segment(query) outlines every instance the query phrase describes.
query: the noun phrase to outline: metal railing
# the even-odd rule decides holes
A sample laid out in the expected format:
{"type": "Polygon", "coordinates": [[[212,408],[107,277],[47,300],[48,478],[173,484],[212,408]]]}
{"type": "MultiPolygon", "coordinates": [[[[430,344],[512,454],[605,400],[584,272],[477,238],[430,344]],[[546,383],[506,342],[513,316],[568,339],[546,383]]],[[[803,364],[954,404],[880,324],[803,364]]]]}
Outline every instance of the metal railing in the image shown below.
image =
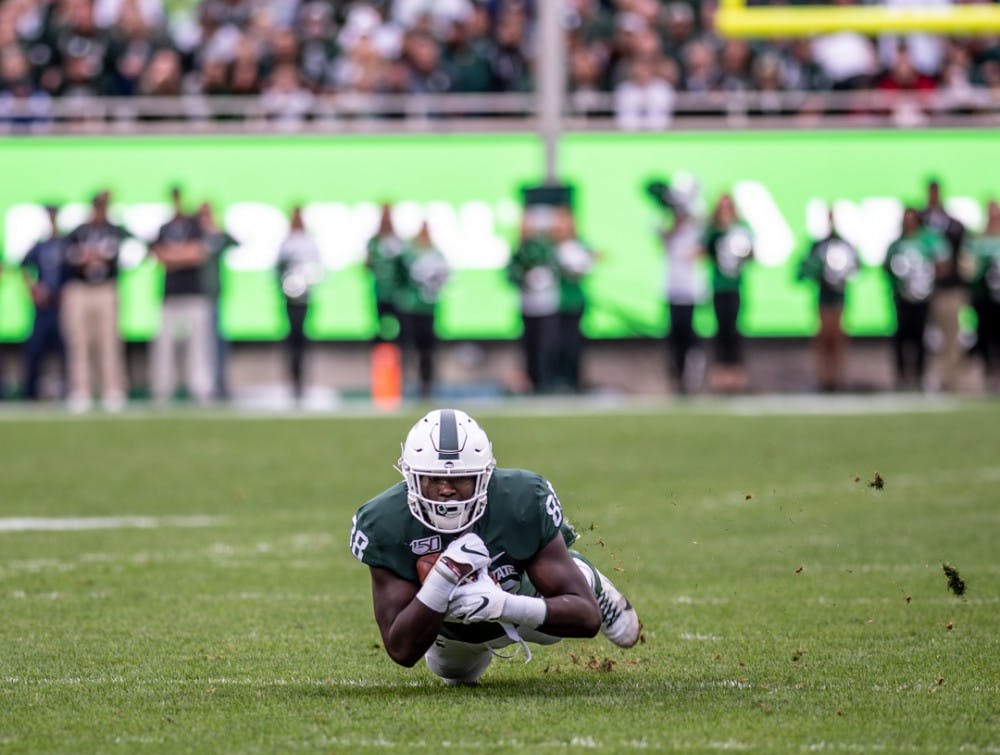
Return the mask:
{"type": "MultiPolygon", "coordinates": [[[[418,95],[334,94],[291,93],[255,96],[79,97],[0,100],[0,134],[257,133],[373,133],[538,131],[537,102],[533,93],[418,95]]],[[[717,128],[879,127],[948,126],[997,127],[1000,123],[1000,93],[987,89],[971,89],[958,95],[948,91],[906,92],[867,90],[837,92],[775,92],[753,91],[697,93],[677,92],[671,109],[668,129],[717,128]]],[[[615,95],[607,92],[569,93],[565,101],[563,124],[566,130],[617,130],[615,95]]]]}

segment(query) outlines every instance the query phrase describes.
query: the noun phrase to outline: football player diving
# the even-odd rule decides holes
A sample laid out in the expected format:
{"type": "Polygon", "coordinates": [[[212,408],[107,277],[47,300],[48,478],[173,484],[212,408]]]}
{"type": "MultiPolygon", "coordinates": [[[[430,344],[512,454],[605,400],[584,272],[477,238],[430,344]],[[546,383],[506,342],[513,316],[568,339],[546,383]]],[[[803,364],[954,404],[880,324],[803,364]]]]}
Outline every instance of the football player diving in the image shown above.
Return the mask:
{"type": "Polygon", "coordinates": [[[525,470],[497,468],[490,439],[473,418],[458,409],[433,410],[415,424],[405,440],[397,467],[404,479],[364,504],[354,517],[350,545],[353,555],[370,567],[375,616],[386,651],[395,662],[411,667],[423,656],[430,670],[450,685],[474,685],[481,677],[499,649],[519,642],[530,659],[528,643],[551,644],[565,637],[594,637],[600,630],[613,644],[629,648],[638,641],[641,627],[636,611],[612,583],[580,554],[569,549],[577,535],[566,521],[554,489],[542,476],[525,470]]]}

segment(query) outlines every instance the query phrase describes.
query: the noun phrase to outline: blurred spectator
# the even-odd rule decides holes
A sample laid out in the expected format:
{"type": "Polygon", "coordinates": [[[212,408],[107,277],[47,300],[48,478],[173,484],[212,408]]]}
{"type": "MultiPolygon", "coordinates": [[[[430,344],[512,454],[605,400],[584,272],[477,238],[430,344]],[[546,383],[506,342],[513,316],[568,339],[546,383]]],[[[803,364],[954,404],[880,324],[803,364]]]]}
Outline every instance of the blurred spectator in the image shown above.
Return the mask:
{"type": "Polygon", "coordinates": [[[126,403],[123,345],[118,330],[118,294],[117,285],[120,245],[129,233],[122,227],[111,223],[108,217],[110,194],[103,190],[92,198],[92,218],[72,231],[66,239],[67,280],[63,289],[61,312],[61,324],[67,350],[69,390],[68,400],[70,411],[80,412],[89,410],[93,397],[91,383],[92,355],[96,356],[101,378],[100,383],[104,408],[109,411],[120,411],[126,403]]]}
{"type": "Polygon", "coordinates": [[[571,109],[574,113],[585,114],[600,110],[600,105],[604,71],[601,58],[593,48],[582,46],[571,51],[569,61],[569,97],[571,109]]]}
{"type": "MultiPolygon", "coordinates": [[[[942,71],[946,47],[945,37],[923,33],[915,33],[902,36],[891,34],[880,35],[878,39],[878,54],[881,65],[886,68],[892,68],[900,52],[905,52],[915,70],[924,76],[935,77],[942,71]]],[[[905,9],[920,6],[935,6],[942,9],[951,4],[951,0],[882,0],[881,4],[891,8],[905,9]]]]}
{"type": "Polygon", "coordinates": [[[558,318],[558,328],[559,334],[554,361],[554,383],[556,388],[578,393],[581,389],[581,363],[584,341],[580,326],[587,303],[582,281],[591,272],[597,254],[579,239],[572,212],[568,206],[555,209],[552,234],[555,245],[555,256],[560,278],[560,296],[558,318]]]}
{"type": "Polygon", "coordinates": [[[293,130],[299,128],[305,121],[313,103],[313,95],[301,85],[297,68],[292,63],[282,63],[275,68],[264,91],[261,103],[264,110],[275,125],[281,130],[293,130]]]}
{"type": "Polygon", "coordinates": [[[113,61],[110,72],[111,79],[110,92],[116,95],[125,96],[139,93],[139,82],[155,54],[158,46],[165,44],[163,40],[157,39],[152,32],[150,25],[139,11],[136,4],[129,2],[123,6],[117,24],[110,32],[109,59],[113,61]]]}
{"type": "Polygon", "coordinates": [[[177,96],[181,94],[181,61],[178,53],[171,49],[161,49],[154,53],[138,82],[138,93],[147,96],[177,96]]]}
{"type": "Polygon", "coordinates": [[[702,262],[703,256],[703,221],[699,218],[700,188],[694,176],[677,176],[670,185],[652,182],[647,189],[666,215],[657,230],[666,260],[666,275],[664,292],[669,314],[669,335],[670,353],[668,369],[675,390],[681,395],[698,389],[702,376],[690,356],[699,343],[693,324],[695,307],[704,301],[707,291],[702,262]]]}
{"type": "Polygon", "coordinates": [[[53,65],[44,73],[42,84],[58,95],[83,97],[105,94],[108,89],[107,77],[109,46],[110,40],[107,32],[96,25],[90,0],[62,0],[54,14],[54,22],[48,32],[53,43],[53,65]]]}
{"type": "Polygon", "coordinates": [[[669,82],[662,78],[657,77],[650,61],[637,58],[630,63],[628,77],[615,88],[615,119],[619,128],[630,131],[641,130],[664,130],[671,124],[674,99],[674,91],[669,82]]]}
{"type": "Polygon", "coordinates": [[[253,3],[249,0],[201,0],[201,16],[204,21],[217,29],[229,26],[237,28],[245,28],[249,23],[253,13],[253,3]]]}
{"type": "Polygon", "coordinates": [[[407,92],[413,94],[440,94],[452,90],[452,78],[440,65],[440,46],[436,39],[423,31],[413,31],[407,34],[404,44],[404,54],[407,65],[407,92]]]}
{"type": "Polygon", "coordinates": [[[289,327],[287,339],[289,373],[292,383],[293,394],[296,399],[302,399],[304,392],[304,360],[307,341],[305,327],[311,291],[323,276],[323,268],[318,246],[306,230],[301,207],[296,206],[292,209],[289,233],[278,252],[277,271],[285,301],[289,327]]]}
{"type": "Polygon", "coordinates": [[[462,19],[452,22],[447,38],[443,59],[452,79],[452,92],[485,92],[490,90],[492,83],[492,75],[489,58],[491,47],[489,36],[489,19],[483,6],[477,6],[462,19]]]}
{"type": "Polygon", "coordinates": [[[399,258],[399,285],[396,291],[396,306],[401,318],[401,339],[406,350],[417,355],[420,398],[430,398],[434,382],[435,314],[437,303],[442,289],[450,276],[449,266],[443,255],[431,239],[429,225],[425,220],[416,237],[406,244],[399,258]]]}
{"type": "Polygon", "coordinates": [[[202,268],[202,289],[211,302],[211,331],[214,343],[213,356],[213,395],[218,400],[227,400],[229,396],[227,374],[228,343],[223,332],[221,321],[221,303],[224,256],[227,249],[237,245],[236,239],[218,228],[214,220],[212,205],[206,202],[199,206],[196,217],[208,260],[202,268]]]}
{"type": "Polygon", "coordinates": [[[987,205],[987,223],[982,233],[968,239],[965,246],[963,270],[971,286],[971,301],[977,317],[977,337],[975,350],[983,360],[987,389],[994,393],[1000,392],[1000,204],[992,199],[987,205]]]}
{"type": "Polygon", "coordinates": [[[974,85],[973,78],[973,70],[969,51],[963,46],[952,41],[948,48],[948,52],[938,88],[939,94],[938,106],[941,111],[952,113],[971,113],[984,103],[983,92],[974,85]]]}
{"type": "Polygon", "coordinates": [[[24,397],[30,400],[40,399],[39,380],[44,360],[48,353],[54,352],[59,360],[61,381],[59,391],[60,397],[64,397],[66,378],[66,357],[60,322],[60,309],[62,289],[66,279],[65,258],[66,240],[59,232],[56,222],[58,207],[51,205],[45,207],[49,222],[49,236],[35,244],[28,252],[21,262],[24,279],[34,307],[34,317],[32,330],[24,345],[25,362],[24,397]]]}
{"type": "Polygon", "coordinates": [[[893,121],[899,126],[915,126],[925,122],[926,116],[931,104],[930,94],[934,91],[937,85],[935,79],[919,72],[913,65],[909,52],[902,48],[897,54],[891,68],[877,81],[876,88],[889,94],[885,103],[892,115],[893,121]]]}
{"type": "Polygon", "coordinates": [[[718,200],[703,240],[703,245],[712,264],[713,301],[717,324],[715,358],[710,377],[713,388],[723,392],[743,391],[747,386],[747,381],[741,336],[737,326],[741,305],[741,292],[744,268],[753,257],[753,239],[748,226],[740,219],[732,196],[724,193],[718,200]]]}
{"type": "Polygon", "coordinates": [[[366,252],[366,266],[372,274],[376,314],[376,341],[392,340],[391,333],[399,328],[399,314],[396,307],[396,291],[399,279],[398,268],[403,247],[403,242],[394,231],[392,221],[392,205],[384,202],[381,207],[378,231],[367,243],[366,252]]]}
{"type": "Polygon", "coordinates": [[[896,373],[896,386],[898,390],[920,390],[924,384],[926,356],[925,333],[931,299],[935,284],[935,266],[948,259],[949,254],[946,242],[936,231],[922,226],[920,214],[916,208],[906,207],[903,214],[900,236],[889,245],[883,265],[888,275],[896,313],[897,323],[893,341],[896,373]]]}
{"type": "Polygon", "coordinates": [[[682,68],[683,84],[684,91],[704,93],[718,90],[722,76],[714,52],[707,42],[696,40],[687,45],[683,50],[682,68]]]}
{"type": "Polygon", "coordinates": [[[330,68],[340,52],[335,40],[332,9],[328,4],[319,0],[311,0],[301,6],[295,29],[298,40],[298,58],[303,79],[313,91],[320,91],[328,82],[330,75],[330,68]]]}
{"type": "Polygon", "coordinates": [[[528,38],[526,13],[518,4],[504,5],[494,29],[494,42],[490,54],[490,65],[492,73],[492,90],[500,92],[521,92],[530,90],[532,85],[531,72],[531,64],[524,50],[524,43],[528,38]]]}
{"type": "Polygon", "coordinates": [[[49,95],[38,88],[33,81],[27,59],[19,47],[15,46],[0,47],[0,124],[9,124],[14,131],[29,131],[36,130],[48,122],[51,114],[51,101],[49,95]]]}
{"type": "Polygon", "coordinates": [[[230,94],[239,95],[252,95],[259,94],[261,89],[261,65],[259,44],[255,38],[248,36],[244,36],[239,40],[229,71],[228,90],[230,94]]]}
{"type": "Polygon", "coordinates": [[[664,9],[662,27],[662,51],[678,64],[683,62],[683,49],[696,38],[697,28],[694,10],[690,4],[681,0],[676,0],[667,4],[664,9]]]}
{"type": "Polygon", "coordinates": [[[553,387],[554,360],[558,344],[559,329],[558,314],[560,300],[559,272],[554,245],[547,227],[540,223],[535,227],[533,218],[527,217],[522,222],[521,241],[507,265],[507,278],[519,289],[523,330],[521,339],[527,376],[535,393],[548,393],[553,387]]]}
{"type": "Polygon", "coordinates": [[[963,349],[960,340],[959,315],[968,302],[968,292],[959,270],[959,261],[966,231],[964,225],[946,211],[941,195],[940,183],[936,180],[928,182],[926,205],[919,215],[922,224],[943,238],[946,243],[946,257],[936,263],[934,292],[931,300],[930,321],[940,336],[940,344],[935,362],[935,377],[944,391],[955,391],[958,387],[963,349]]]}
{"type": "Polygon", "coordinates": [[[176,345],[182,344],[185,352],[183,361],[187,371],[186,388],[191,398],[200,404],[207,403],[212,394],[212,300],[204,289],[205,277],[203,268],[210,263],[198,219],[184,213],[180,188],[174,187],[171,191],[174,215],[160,230],[151,248],[165,272],[161,319],[159,330],[152,343],[150,364],[152,397],[156,403],[165,404],[175,393],[176,345]]]}
{"type": "Polygon", "coordinates": [[[829,231],[824,237],[813,242],[799,269],[799,278],[817,283],[818,291],[819,328],[815,340],[817,381],[820,392],[831,393],[844,389],[845,381],[847,339],[841,323],[847,285],[858,272],[860,264],[857,250],[839,234],[836,228],[832,207],[827,214],[829,231]]]}
{"type": "MultiPolygon", "coordinates": [[[[869,38],[856,32],[842,31],[814,37],[811,44],[814,57],[824,74],[832,83],[833,90],[861,89],[870,86],[878,68],[874,43],[869,38]]],[[[853,0],[836,0],[835,5],[842,6],[849,6],[854,4],[853,0]]]]}
{"type": "Polygon", "coordinates": [[[749,90],[751,86],[751,77],[752,73],[751,64],[752,59],[750,49],[746,41],[741,39],[727,39],[724,43],[720,55],[720,65],[721,73],[720,88],[727,92],[740,92],[749,90]]]}
{"type": "Polygon", "coordinates": [[[406,28],[412,28],[419,24],[427,24],[432,32],[443,32],[454,22],[464,20],[472,11],[473,3],[469,0],[391,0],[391,15],[394,21],[406,28]]]}
{"type": "Polygon", "coordinates": [[[96,24],[103,28],[110,28],[120,25],[125,17],[136,16],[147,27],[153,27],[161,25],[164,21],[164,13],[161,0],[93,0],[94,9],[93,13],[96,24]]]}
{"type": "Polygon", "coordinates": [[[808,39],[796,39],[778,47],[782,58],[782,73],[781,78],[784,88],[790,91],[825,91],[830,89],[832,82],[821,66],[817,63],[813,54],[813,47],[808,39]]]}

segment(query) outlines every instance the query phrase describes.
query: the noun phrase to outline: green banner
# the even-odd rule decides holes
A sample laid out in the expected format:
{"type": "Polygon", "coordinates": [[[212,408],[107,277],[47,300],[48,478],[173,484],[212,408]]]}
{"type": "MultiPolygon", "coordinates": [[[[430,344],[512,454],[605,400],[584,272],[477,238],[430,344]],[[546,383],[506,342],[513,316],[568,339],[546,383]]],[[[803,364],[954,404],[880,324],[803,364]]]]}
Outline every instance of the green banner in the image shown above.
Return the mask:
{"type": "MultiPolygon", "coordinates": [[[[113,191],[113,215],[139,239],[128,243],[121,289],[121,329],[128,339],[147,339],[157,332],[162,274],[144,247],[168,215],[167,187],[181,184],[189,207],[211,201],[217,221],[241,243],[228,254],[223,271],[222,324],[233,339],[276,339],[286,332],[285,314],[271,266],[286,229],[289,207],[303,203],[308,227],[318,240],[328,272],[315,294],[307,330],[318,339],[368,339],[375,330],[371,283],[361,261],[382,200],[397,203],[394,220],[401,235],[413,234],[425,218],[455,271],[440,304],[438,333],[452,339],[511,338],[520,334],[517,293],[506,283],[502,269],[518,234],[520,187],[538,181],[544,151],[533,135],[506,135],[38,138],[0,139],[2,251],[8,271],[0,280],[0,340],[21,340],[30,329],[31,309],[16,264],[44,228],[43,202],[63,205],[59,221],[66,230],[85,219],[87,197],[102,187],[113,191]]],[[[922,203],[927,177],[938,176],[955,213],[975,229],[982,223],[983,202],[995,188],[995,177],[984,166],[1000,164],[1000,134],[988,130],[894,131],[809,131],[567,135],[559,152],[563,178],[576,187],[577,224],[582,237],[600,252],[599,262],[586,284],[590,304],[583,326],[590,337],[661,336],[666,328],[663,255],[654,231],[661,215],[641,191],[646,180],[686,172],[698,177],[708,209],[721,191],[731,191],[755,234],[759,258],[747,271],[741,327],[749,335],[810,335],[816,327],[815,291],[794,278],[811,233],[820,233],[828,202],[833,204],[840,230],[860,247],[866,267],[849,289],[845,320],[851,334],[880,335],[892,330],[891,308],[879,262],[898,229],[902,203],[922,203]]],[[[714,329],[710,306],[701,307],[695,324],[706,335],[714,329]]]]}

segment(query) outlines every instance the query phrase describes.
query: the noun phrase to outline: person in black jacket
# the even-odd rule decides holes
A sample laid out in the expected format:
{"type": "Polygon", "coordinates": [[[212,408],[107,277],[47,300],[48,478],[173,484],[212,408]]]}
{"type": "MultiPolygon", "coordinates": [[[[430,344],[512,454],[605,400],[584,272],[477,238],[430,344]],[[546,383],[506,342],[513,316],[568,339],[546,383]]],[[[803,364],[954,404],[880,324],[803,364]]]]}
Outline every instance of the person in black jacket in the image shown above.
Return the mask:
{"type": "Polygon", "coordinates": [[[28,251],[21,264],[22,271],[34,308],[34,318],[32,331],[24,345],[25,362],[24,397],[30,400],[39,400],[38,384],[44,358],[50,351],[58,355],[62,380],[61,392],[65,391],[66,369],[66,353],[59,319],[62,290],[66,279],[65,262],[66,240],[59,232],[56,222],[58,210],[56,206],[50,205],[45,207],[50,225],[50,235],[45,239],[39,241],[28,251]]]}
{"type": "Polygon", "coordinates": [[[937,179],[928,182],[926,207],[920,213],[921,224],[946,239],[948,255],[936,264],[935,285],[930,304],[930,323],[940,334],[940,344],[934,362],[934,374],[943,391],[955,391],[958,387],[963,350],[960,342],[959,313],[968,302],[969,297],[967,284],[960,275],[958,265],[966,231],[965,226],[946,211],[941,196],[941,188],[937,179]]]}
{"type": "Polygon", "coordinates": [[[111,222],[108,215],[110,196],[106,190],[92,197],[92,217],[69,234],[66,241],[66,259],[67,279],[63,288],[61,310],[61,322],[67,350],[69,387],[68,404],[72,412],[88,411],[92,404],[91,359],[96,356],[101,375],[102,402],[106,410],[114,412],[124,408],[127,400],[123,345],[118,328],[118,286],[120,243],[130,235],[126,229],[111,222]]]}

